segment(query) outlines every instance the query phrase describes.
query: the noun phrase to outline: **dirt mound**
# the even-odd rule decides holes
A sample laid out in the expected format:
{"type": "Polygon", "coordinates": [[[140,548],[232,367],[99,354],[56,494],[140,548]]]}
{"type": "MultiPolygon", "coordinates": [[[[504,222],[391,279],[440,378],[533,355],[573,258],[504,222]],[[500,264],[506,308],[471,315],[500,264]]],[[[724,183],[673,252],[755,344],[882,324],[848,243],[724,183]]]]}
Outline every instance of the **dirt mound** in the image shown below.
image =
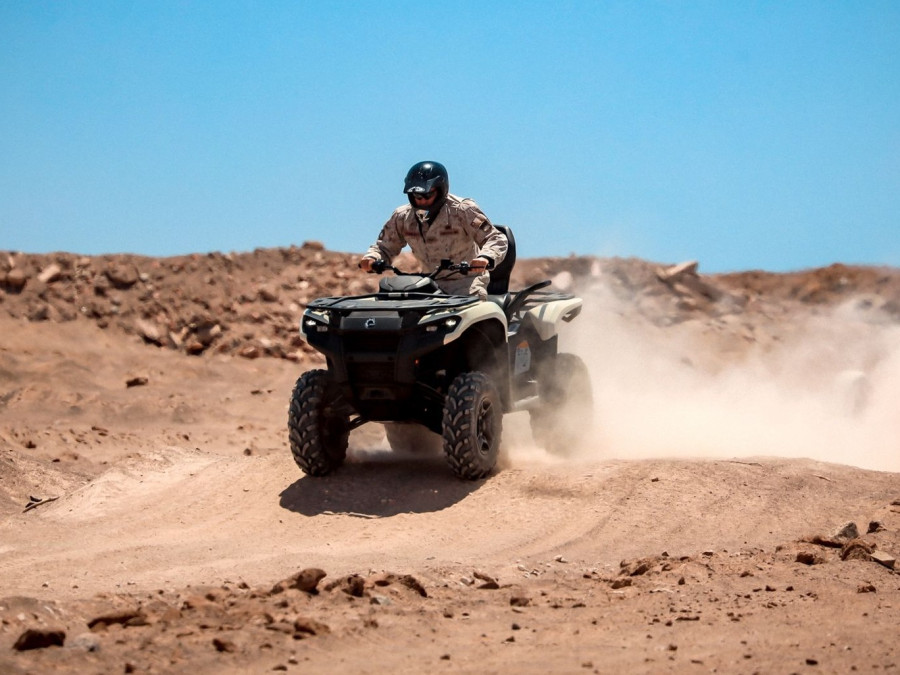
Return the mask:
{"type": "MultiPolygon", "coordinates": [[[[256,250],[252,252],[153,258],[130,255],[80,256],[64,253],[41,255],[0,252],[0,312],[32,322],[87,321],[149,343],[193,354],[237,354],[244,357],[273,356],[297,361],[312,355],[297,334],[298,321],[308,300],[321,296],[363,294],[376,290],[377,278],[355,269],[356,255],[328,251],[312,241],[298,247],[256,250]]],[[[636,306],[646,320],[663,325],[694,319],[715,320],[727,316],[741,317],[745,326],[767,319],[779,320],[799,307],[808,310],[831,307],[851,299],[867,310],[900,321],[900,269],[838,266],[789,274],[754,272],[726,275],[700,275],[695,265],[669,266],[633,259],[574,257],[520,260],[513,273],[513,289],[548,278],[565,291],[600,281],[621,300],[636,306]]],[[[405,270],[417,267],[407,253],[398,262],[405,270]]]]}
{"type": "Polygon", "coordinates": [[[400,456],[390,452],[382,427],[368,424],[352,432],[347,462],[334,477],[306,479],[292,462],[286,439],[287,402],[296,377],[320,360],[297,338],[297,323],[309,298],[370,292],[378,279],[355,270],[355,257],[308,243],[300,247],[157,259],[132,256],[0,254],[0,672],[158,672],[227,673],[308,670],[327,672],[686,672],[695,670],[783,672],[890,669],[896,667],[900,592],[895,559],[900,551],[900,314],[900,270],[837,266],[788,274],[701,275],[697,265],[586,257],[520,260],[513,274],[513,289],[547,278],[585,298],[584,311],[559,339],[562,349],[581,354],[591,370],[597,408],[593,444],[567,460],[545,454],[531,441],[527,415],[515,412],[504,425],[503,468],[484,481],[458,482],[440,455],[400,456]]]}

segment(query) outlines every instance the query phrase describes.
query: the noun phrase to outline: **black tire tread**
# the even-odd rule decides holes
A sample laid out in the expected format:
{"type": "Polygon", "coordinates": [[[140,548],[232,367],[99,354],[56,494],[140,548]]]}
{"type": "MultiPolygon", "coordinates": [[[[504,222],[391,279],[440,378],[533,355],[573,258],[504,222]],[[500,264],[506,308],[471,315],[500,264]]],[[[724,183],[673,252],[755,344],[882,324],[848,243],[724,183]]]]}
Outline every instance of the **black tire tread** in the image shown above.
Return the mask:
{"type": "Polygon", "coordinates": [[[457,376],[449,387],[443,413],[443,444],[445,457],[451,469],[460,479],[473,480],[484,478],[494,469],[497,461],[502,431],[502,412],[499,394],[491,379],[482,372],[466,372],[457,376]],[[477,427],[478,410],[485,398],[489,399],[493,411],[489,421],[493,426],[490,447],[482,452],[478,429],[472,429],[473,425],[477,427]]]}
{"type": "Polygon", "coordinates": [[[325,407],[328,402],[328,371],[318,369],[305,372],[297,381],[291,396],[288,419],[290,449],[294,460],[300,469],[310,476],[319,477],[331,473],[342,464],[345,458],[349,439],[349,430],[339,429],[340,420],[326,418],[325,407]]]}

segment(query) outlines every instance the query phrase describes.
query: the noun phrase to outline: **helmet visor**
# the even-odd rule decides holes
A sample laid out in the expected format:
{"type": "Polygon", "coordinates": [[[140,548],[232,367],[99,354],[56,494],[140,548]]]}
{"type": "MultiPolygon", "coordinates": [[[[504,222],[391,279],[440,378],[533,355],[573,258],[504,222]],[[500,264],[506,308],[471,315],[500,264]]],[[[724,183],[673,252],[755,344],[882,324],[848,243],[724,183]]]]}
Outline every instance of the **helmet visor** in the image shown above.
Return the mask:
{"type": "Polygon", "coordinates": [[[409,194],[413,198],[419,200],[429,200],[435,195],[436,191],[435,190],[425,191],[418,189],[410,190],[409,194]]]}

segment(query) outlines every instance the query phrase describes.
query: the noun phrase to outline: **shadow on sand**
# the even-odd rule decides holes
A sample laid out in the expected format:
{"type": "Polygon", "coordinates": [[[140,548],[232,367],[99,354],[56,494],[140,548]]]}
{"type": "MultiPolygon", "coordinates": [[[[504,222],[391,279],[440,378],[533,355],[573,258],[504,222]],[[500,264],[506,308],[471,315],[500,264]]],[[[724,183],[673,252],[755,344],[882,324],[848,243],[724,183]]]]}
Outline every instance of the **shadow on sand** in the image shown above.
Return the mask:
{"type": "Polygon", "coordinates": [[[375,456],[343,464],[333,475],[317,478],[303,476],[280,492],[280,506],[285,509],[308,516],[328,514],[349,514],[363,517],[380,518],[405,513],[423,513],[439,511],[458,503],[485,484],[488,479],[473,481],[461,480],[453,475],[442,457],[402,458],[386,453],[385,457],[375,456]]]}

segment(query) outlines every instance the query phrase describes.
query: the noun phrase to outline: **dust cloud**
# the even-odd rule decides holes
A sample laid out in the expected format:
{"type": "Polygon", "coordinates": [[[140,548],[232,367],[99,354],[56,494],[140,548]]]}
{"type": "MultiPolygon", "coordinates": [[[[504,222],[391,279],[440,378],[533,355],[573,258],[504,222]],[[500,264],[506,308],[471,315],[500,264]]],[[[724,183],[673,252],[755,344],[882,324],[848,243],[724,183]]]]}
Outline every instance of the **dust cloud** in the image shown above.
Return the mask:
{"type": "Polygon", "coordinates": [[[659,326],[635,309],[639,303],[621,299],[598,283],[584,293],[584,310],[561,337],[561,349],[581,355],[590,370],[594,390],[595,418],[594,440],[585,453],[585,459],[694,458],[770,456],[811,459],[886,471],[900,471],[900,328],[864,304],[847,303],[827,313],[797,312],[768,321],[764,312],[751,318],[672,315],[659,326]]]}

